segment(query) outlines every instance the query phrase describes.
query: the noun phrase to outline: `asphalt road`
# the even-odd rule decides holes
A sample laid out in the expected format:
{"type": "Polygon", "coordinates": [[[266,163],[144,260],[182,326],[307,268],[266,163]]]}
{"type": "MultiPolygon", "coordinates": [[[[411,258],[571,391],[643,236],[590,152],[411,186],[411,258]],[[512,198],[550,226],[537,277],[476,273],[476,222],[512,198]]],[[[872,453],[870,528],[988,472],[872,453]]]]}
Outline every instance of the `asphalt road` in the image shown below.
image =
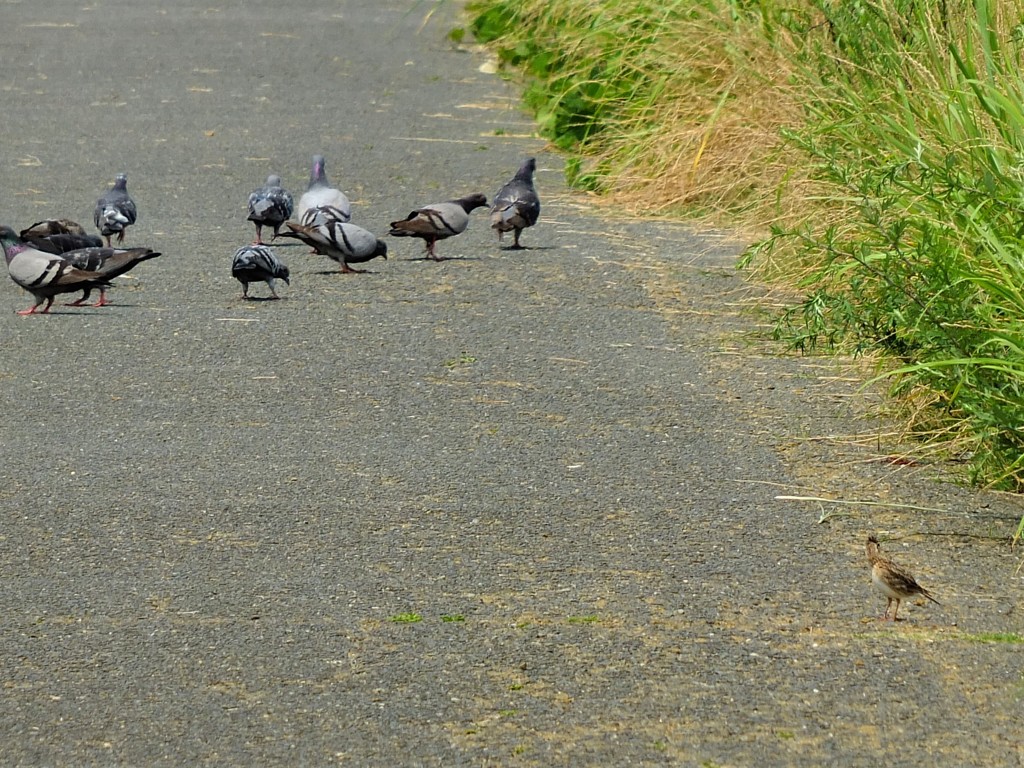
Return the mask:
{"type": "Polygon", "coordinates": [[[536,137],[511,85],[480,69],[487,55],[446,41],[458,7],[373,0],[199,3],[8,1],[0,9],[3,111],[0,220],[19,228],[50,215],[90,222],[94,201],[121,170],[141,213],[127,240],[164,252],[117,282],[110,306],[19,318],[30,297],[8,280],[0,290],[0,765],[735,766],[1024,765],[1021,553],[1006,544],[1022,511],[1017,500],[940,482],[948,467],[885,461],[900,446],[855,386],[864,371],[783,355],[762,342],[764,291],[735,273],[736,242],[666,224],[629,222],[564,189],[560,160],[536,137]],[[243,301],[228,268],[234,249],[254,237],[243,208],[249,192],[275,171],[298,196],[313,153],[324,153],[330,178],[353,199],[355,221],[379,234],[415,206],[477,191],[491,196],[527,154],[538,156],[543,213],[521,252],[502,251],[479,210],[465,234],[439,245],[443,263],[423,261],[419,242],[390,239],[390,258],[352,276],[296,244],[277,248],[294,276],[281,301],[243,301]],[[875,531],[943,605],[905,603],[897,626],[876,622],[885,601],[869,587],[862,540],[875,531]],[[777,496],[826,496],[837,503],[784,500],[777,496]]]}

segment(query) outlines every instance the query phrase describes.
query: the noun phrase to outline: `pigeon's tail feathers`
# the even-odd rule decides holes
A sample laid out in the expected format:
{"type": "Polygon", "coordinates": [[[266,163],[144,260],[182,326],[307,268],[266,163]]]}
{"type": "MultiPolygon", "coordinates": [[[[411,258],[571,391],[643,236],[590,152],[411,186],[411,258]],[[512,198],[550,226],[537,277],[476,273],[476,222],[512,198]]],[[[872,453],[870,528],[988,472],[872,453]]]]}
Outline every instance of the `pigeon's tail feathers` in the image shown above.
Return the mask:
{"type": "Polygon", "coordinates": [[[248,219],[251,221],[255,220],[262,221],[275,209],[276,205],[274,201],[269,198],[258,198],[251,201],[249,207],[249,215],[248,219]]]}
{"type": "Polygon", "coordinates": [[[126,225],[130,224],[130,220],[118,207],[111,205],[105,205],[98,213],[99,223],[104,229],[108,229],[117,232],[123,230],[126,225]]]}

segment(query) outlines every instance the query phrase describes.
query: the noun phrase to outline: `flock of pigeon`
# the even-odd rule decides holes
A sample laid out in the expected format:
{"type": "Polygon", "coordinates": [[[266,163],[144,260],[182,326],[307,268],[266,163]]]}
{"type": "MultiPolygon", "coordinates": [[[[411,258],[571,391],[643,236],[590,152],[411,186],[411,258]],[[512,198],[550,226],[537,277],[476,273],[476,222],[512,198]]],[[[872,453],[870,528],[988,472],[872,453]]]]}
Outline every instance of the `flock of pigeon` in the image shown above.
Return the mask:
{"type": "MultiPolygon", "coordinates": [[[[11,280],[35,296],[35,305],[17,314],[47,313],[56,295],[83,291],[83,296],[70,305],[82,305],[95,287],[101,292],[95,307],[107,304],[106,291],[112,281],[142,262],[162,255],[148,248],[113,248],[110,240],[115,235],[119,244],[124,241],[125,229],[137,220],[136,206],[126,191],[127,177],[122,173],[117,176],[114,186],[97,201],[93,221],[103,238],[87,234],[79,224],[67,219],[51,219],[36,223],[19,233],[6,226],[0,226],[0,235],[11,280]]],[[[326,177],[324,156],[315,155],[308,187],[298,202],[298,221],[290,220],[294,210],[293,196],[282,187],[280,177],[270,174],[265,185],[251,193],[248,199],[248,218],[256,227],[256,242],[238,249],[232,261],[232,275],[243,284],[243,298],[248,298],[249,283],[265,281],[276,300],[275,279],[289,280],[289,270],[262,240],[262,227],[271,226],[274,237],[294,237],[339,263],[344,273],[361,272],[349,265],[387,256],[387,245],[364,228],[351,223],[351,204],[343,192],[331,186],[326,177]]],[[[462,233],[467,228],[472,210],[489,205],[484,194],[476,193],[464,197],[425,206],[390,224],[389,236],[423,238],[428,257],[437,261],[436,242],[462,233]]],[[[503,232],[514,232],[514,248],[520,248],[521,232],[536,223],[541,207],[533,182],[536,160],[529,157],[495,195],[491,207],[491,227],[497,231],[500,242],[503,232]]],[[[884,619],[895,621],[901,601],[918,595],[939,603],[908,571],[880,553],[878,540],[872,535],[865,544],[874,586],[888,599],[884,619]],[[889,611],[894,601],[896,606],[890,619],[889,611]]]]}
{"type": "MultiPolygon", "coordinates": [[[[111,240],[115,235],[118,246],[124,241],[125,230],[137,221],[137,207],[127,191],[127,175],[120,173],[113,186],[97,201],[93,221],[101,236],[89,235],[80,224],[68,219],[46,219],[18,232],[7,226],[0,226],[0,239],[11,279],[34,296],[35,305],[17,314],[24,315],[48,313],[57,294],[84,292],[71,306],[83,305],[95,287],[101,296],[92,306],[107,305],[106,292],[113,280],[142,262],[162,255],[153,249],[113,247],[111,240]]],[[[273,229],[273,237],[296,238],[339,264],[343,273],[363,272],[350,266],[387,256],[387,244],[367,230],[351,222],[352,208],[347,196],[328,182],[323,155],[314,155],[308,187],[299,200],[296,219],[293,196],[282,187],[280,176],[270,174],[265,184],[248,197],[248,218],[256,227],[256,240],[236,250],[232,262],[232,275],[243,285],[243,298],[249,298],[249,283],[266,282],[274,299],[278,298],[275,280],[289,281],[289,270],[263,240],[263,226],[273,229]]],[[[423,239],[428,258],[438,261],[436,243],[464,232],[469,224],[471,211],[488,205],[485,194],[478,193],[418,208],[403,219],[391,223],[388,235],[423,239]]],[[[537,166],[534,157],[524,161],[512,179],[499,188],[490,206],[490,221],[500,240],[505,232],[514,232],[514,248],[519,250],[521,232],[537,223],[541,205],[532,179],[537,166]]]]}

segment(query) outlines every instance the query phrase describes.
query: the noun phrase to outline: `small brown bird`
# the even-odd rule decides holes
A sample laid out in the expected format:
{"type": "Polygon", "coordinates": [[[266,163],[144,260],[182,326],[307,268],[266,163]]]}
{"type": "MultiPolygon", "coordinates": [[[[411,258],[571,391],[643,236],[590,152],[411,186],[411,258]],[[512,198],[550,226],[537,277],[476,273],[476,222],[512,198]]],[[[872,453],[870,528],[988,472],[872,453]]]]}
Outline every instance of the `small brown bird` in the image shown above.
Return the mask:
{"type": "Polygon", "coordinates": [[[925,588],[919,585],[911,573],[880,553],[878,540],[874,535],[867,537],[866,552],[871,568],[872,584],[887,597],[886,611],[880,619],[889,620],[889,610],[894,600],[896,604],[891,620],[895,622],[901,601],[919,594],[938,605],[939,603],[925,588]]]}

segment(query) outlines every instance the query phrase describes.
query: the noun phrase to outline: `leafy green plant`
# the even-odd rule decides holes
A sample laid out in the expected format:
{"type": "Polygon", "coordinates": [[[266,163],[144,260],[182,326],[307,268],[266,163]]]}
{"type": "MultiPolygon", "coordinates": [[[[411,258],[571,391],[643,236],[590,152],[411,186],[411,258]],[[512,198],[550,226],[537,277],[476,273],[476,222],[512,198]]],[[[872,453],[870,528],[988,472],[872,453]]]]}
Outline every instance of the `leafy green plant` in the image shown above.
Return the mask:
{"type": "Polygon", "coordinates": [[[1003,52],[993,7],[987,0],[974,0],[975,19],[953,18],[944,5],[881,0],[860,4],[873,22],[845,31],[849,19],[834,22],[831,56],[808,56],[802,70],[810,87],[808,124],[788,136],[814,163],[819,177],[831,187],[833,208],[844,213],[842,220],[775,232],[757,248],[789,247],[821,257],[801,281],[807,298],[783,316],[777,333],[800,349],[837,345],[857,353],[877,349],[898,362],[883,375],[892,381],[894,394],[910,397],[926,391],[935,406],[918,413],[919,425],[971,455],[974,480],[1016,491],[1024,487],[1024,310],[1021,215],[1021,157],[1024,152],[1023,80],[1017,65],[1018,48],[1003,52]]]}

